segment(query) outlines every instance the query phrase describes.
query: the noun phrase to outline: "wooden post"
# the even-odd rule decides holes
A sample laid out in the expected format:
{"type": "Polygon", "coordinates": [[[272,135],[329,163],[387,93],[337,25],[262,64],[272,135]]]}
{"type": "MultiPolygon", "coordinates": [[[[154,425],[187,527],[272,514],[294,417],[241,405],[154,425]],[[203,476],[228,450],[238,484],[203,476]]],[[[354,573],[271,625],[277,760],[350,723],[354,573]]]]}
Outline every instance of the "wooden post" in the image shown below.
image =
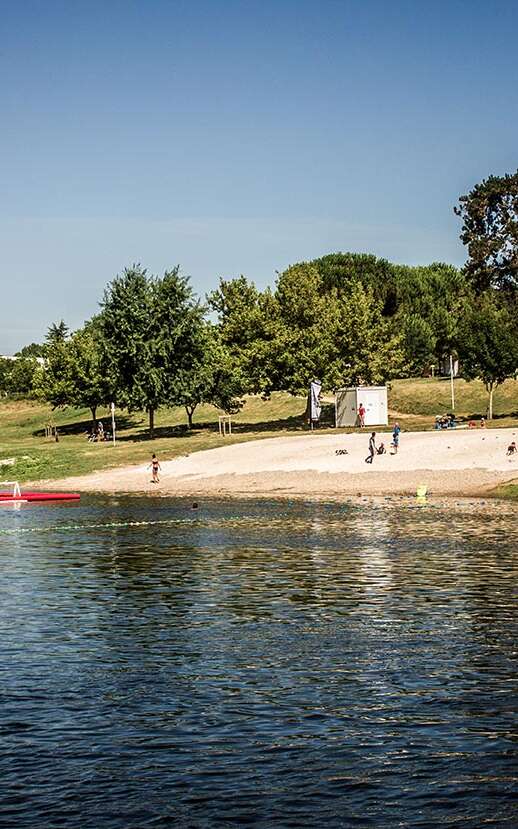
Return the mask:
{"type": "Polygon", "coordinates": [[[219,415],[218,420],[219,432],[220,436],[226,437],[227,431],[230,436],[232,433],[231,415],[219,415]]]}

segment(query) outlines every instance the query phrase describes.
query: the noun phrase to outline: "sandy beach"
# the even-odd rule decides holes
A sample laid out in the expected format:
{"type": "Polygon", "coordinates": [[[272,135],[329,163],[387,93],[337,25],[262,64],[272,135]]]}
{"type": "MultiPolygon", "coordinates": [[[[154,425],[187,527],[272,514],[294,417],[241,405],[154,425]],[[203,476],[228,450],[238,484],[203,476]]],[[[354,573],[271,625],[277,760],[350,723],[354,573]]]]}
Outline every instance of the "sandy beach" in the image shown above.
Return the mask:
{"type": "Polygon", "coordinates": [[[365,463],[370,429],[361,433],[307,434],[252,441],[200,452],[162,462],[160,484],[151,483],[149,470],[143,465],[112,469],[83,476],[44,483],[54,488],[107,493],[140,492],[183,495],[264,495],[316,497],[363,494],[368,495],[414,494],[418,486],[426,486],[430,495],[483,495],[501,483],[518,477],[518,454],[507,458],[506,449],[511,440],[518,440],[518,429],[461,430],[402,433],[398,455],[390,454],[390,432],[378,433],[378,440],[385,443],[387,454],[374,457],[373,465],[365,463]],[[347,449],[347,454],[337,454],[337,450],[347,449]]]}

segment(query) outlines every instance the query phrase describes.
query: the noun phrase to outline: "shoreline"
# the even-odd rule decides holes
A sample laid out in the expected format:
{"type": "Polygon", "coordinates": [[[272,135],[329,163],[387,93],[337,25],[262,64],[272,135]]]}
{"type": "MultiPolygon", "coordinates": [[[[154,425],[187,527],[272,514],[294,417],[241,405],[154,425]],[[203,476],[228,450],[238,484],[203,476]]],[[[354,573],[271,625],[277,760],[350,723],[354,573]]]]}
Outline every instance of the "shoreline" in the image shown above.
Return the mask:
{"type": "MultiPolygon", "coordinates": [[[[351,434],[308,434],[259,440],[202,451],[162,462],[161,479],[159,485],[151,483],[147,465],[121,467],[79,476],[50,481],[40,481],[34,486],[111,494],[147,494],[188,496],[199,498],[205,496],[230,497],[331,498],[358,496],[415,496],[418,487],[425,486],[429,496],[476,497],[502,497],[490,494],[497,486],[518,479],[518,456],[506,457],[506,447],[518,430],[510,429],[450,433],[422,432],[402,433],[400,450],[397,455],[375,456],[372,467],[364,462],[368,431],[351,434]],[[347,454],[335,454],[346,448],[347,454]]],[[[388,448],[390,433],[380,432],[379,437],[388,448]]]]}

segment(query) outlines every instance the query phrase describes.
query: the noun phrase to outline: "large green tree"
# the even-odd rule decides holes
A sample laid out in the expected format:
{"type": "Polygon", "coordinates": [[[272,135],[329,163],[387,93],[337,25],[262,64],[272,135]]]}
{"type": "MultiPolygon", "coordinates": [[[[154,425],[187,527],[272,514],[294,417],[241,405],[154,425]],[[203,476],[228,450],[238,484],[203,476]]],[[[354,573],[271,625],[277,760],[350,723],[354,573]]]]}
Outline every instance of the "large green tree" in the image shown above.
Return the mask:
{"type": "Polygon", "coordinates": [[[489,420],[493,418],[493,395],[496,388],[508,378],[514,375],[518,368],[518,322],[516,317],[508,306],[497,294],[486,291],[482,296],[473,298],[466,306],[459,325],[459,353],[463,376],[468,380],[481,378],[489,395],[487,414],[489,420]]]}
{"type": "Polygon", "coordinates": [[[343,297],[336,307],[336,319],[332,339],[334,359],[331,359],[324,375],[327,380],[328,387],[368,384],[373,385],[383,384],[393,378],[406,373],[407,367],[405,361],[403,336],[382,313],[380,302],[376,300],[372,289],[356,283],[347,296],[343,297]]]}
{"type": "Polygon", "coordinates": [[[268,394],[274,389],[285,389],[295,393],[303,391],[312,377],[317,376],[327,385],[340,376],[345,383],[348,377],[391,377],[401,373],[421,374],[454,348],[457,337],[456,324],[465,289],[465,277],[458,269],[443,263],[412,267],[394,264],[369,254],[335,253],[310,261],[292,265],[279,275],[274,290],[260,291],[243,277],[221,282],[218,290],[208,297],[212,307],[218,313],[221,335],[247,380],[249,391],[268,394]],[[365,360],[364,346],[367,342],[372,350],[370,361],[365,360]],[[357,334],[347,333],[354,327],[357,334]]]}
{"type": "Polygon", "coordinates": [[[197,331],[203,318],[203,309],[195,299],[187,278],[181,275],[179,266],[165,272],[162,278],[149,276],[140,265],[134,265],[113,280],[105,292],[100,320],[106,368],[117,402],[132,411],[145,409],[148,413],[150,436],[154,437],[154,418],[156,410],[162,405],[174,403],[178,398],[180,380],[191,359],[197,331]]]}
{"type": "Polygon", "coordinates": [[[49,327],[44,345],[45,349],[45,364],[39,367],[35,376],[35,388],[37,395],[49,403],[53,408],[57,408],[72,405],[74,394],[74,379],[71,367],[70,353],[67,340],[68,330],[63,321],[58,324],[54,324],[49,327]]]}
{"type": "Polygon", "coordinates": [[[277,346],[280,321],[278,303],[276,298],[268,288],[262,292],[251,282],[241,276],[235,279],[229,280],[221,279],[217,290],[207,296],[209,307],[218,314],[218,331],[221,344],[225,349],[225,361],[228,369],[227,374],[229,379],[234,376],[238,385],[250,393],[269,393],[272,389],[280,388],[279,363],[277,359],[277,346]]]}
{"type": "Polygon", "coordinates": [[[416,375],[422,374],[424,370],[434,364],[435,360],[436,338],[430,321],[419,314],[410,313],[404,316],[402,322],[403,345],[410,373],[416,375]]]}
{"type": "Polygon", "coordinates": [[[48,329],[46,337],[45,346],[46,351],[54,345],[65,342],[69,334],[69,328],[62,319],[56,323],[52,323],[48,329]]]}
{"type": "Polygon", "coordinates": [[[8,391],[8,384],[10,375],[11,367],[11,360],[7,359],[4,357],[0,357],[0,391],[3,395],[7,395],[8,391]]]}
{"type": "Polygon", "coordinates": [[[225,302],[219,304],[222,335],[243,365],[247,377],[254,380],[254,390],[267,394],[276,389],[298,394],[306,392],[309,382],[317,376],[327,388],[358,382],[381,382],[402,372],[405,364],[402,335],[383,314],[383,298],[375,295],[374,288],[355,277],[332,283],[328,274],[322,274],[316,261],[291,266],[279,276],[274,293],[266,292],[262,295],[253,287],[243,281],[225,284],[225,302]]]}
{"type": "Polygon", "coordinates": [[[109,402],[111,397],[109,378],[105,370],[100,340],[99,319],[95,317],[82,328],[66,339],[54,338],[52,328],[47,335],[45,364],[36,372],[38,394],[55,408],[67,406],[90,409],[94,428],[96,424],[96,415],[98,406],[109,402]]]}
{"type": "Polygon", "coordinates": [[[240,365],[233,358],[227,346],[222,342],[219,332],[212,324],[205,322],[194,333],[189,361],[178,377],[177,390],[171,403],[184,406],[187,414],[189,430],[193,425],[193,416],[196,409],[201,403],[209,403],[229,414],[237,412],[242,406],[242,396],[246,388],[246,383],[241,373],[240,365]]]}
{"type": "Polygon", "coordinates": [[[465,272],[475,291],[479,293],[491,287],[517,290],[518,286],[518,172],[502,176],[491,176],[476,185],[468,194],[461,197],[455,211],[462,220],[461,240],[467,248],[468,258],[465,267],[465,272]]]}
{"type": "Polygon", "coordinates": [[[95,317],[83,327],[73,334],[67,344],[72,391],[72,405],[80,408],[85,407],[90,409],[92,416],[92,421],[95,429],[97,419],[97,410],[99,406],[108,404],[112,399],[110,378],[105,369],[103,351],[101,345],[101,329],[99,317],[95,317]]]}
{"type": "Polygon", "coordinates": [[[10,359],[0,358],[0,391],[7,395],[20,395],[31,396],[34,391],[35,378],[38,370],[38,363],[34,358],[25,356],[19,356],[14,359],[10,359]]]}
{"type": "Polygon", "coordinates": [[[162,402],[161,386],[153,360],[154,314],[152,286],[145,269],[138,265],[134,265],[115,278],[106,289],[102,303],[99,321],[104,363],[107,374],[112,379],[114,402],[131,410],[142,408],[150,411],[150,427],[152,427],[155,408],[162,402]]]}
{"type": "Polygon", "coordinates": [[[21,348],[19,352],[16,352],[15,356],[19,357],[32,358],[43,358],[45,355],[45,345],[36,343],[33,342],[21,348]]]}

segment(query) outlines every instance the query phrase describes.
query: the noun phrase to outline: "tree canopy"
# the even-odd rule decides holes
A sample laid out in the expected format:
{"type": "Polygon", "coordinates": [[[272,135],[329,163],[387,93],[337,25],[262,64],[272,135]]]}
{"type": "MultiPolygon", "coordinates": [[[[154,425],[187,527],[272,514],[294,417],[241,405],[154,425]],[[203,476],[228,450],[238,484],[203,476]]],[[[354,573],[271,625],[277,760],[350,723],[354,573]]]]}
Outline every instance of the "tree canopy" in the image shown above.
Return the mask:
{"type": "Polygon", "coordinates": [[[181,379],[189,368],[197,343],[198,331],[203,322],[203,309],[194,296],[186,277],[181,275],[179,267],[166,271],[162,278],[150,276],[139,264],[127,269],[108,286],[101,306],[100,325],[106,369],[117,402],[131,411],[144,409],[148,412],[150,435],[154,433],[154,414],[161,405],[177,403],[181,379]]]}
{"type": "Polygon", "coordinates": [[[262,290],[244,276],[220,280],[217,289],[208,294],[205,308],[196,297],[178,265],[157,278],[137,263],[126,269],[107,286],[99,314],[72,335],[63,319],[49,327],[44,346],[33,343],[20,351],[16,362],[0,361],[0,388],[4,390],[36,388],[53,406],[72,405],[89,407],[95,421],[97,406],[112,401],[130,411],[147,410],[152,436],[156,409],[164,405],[183,405],[191,428],[197,405],[210,402],[227,412],[238,411],[245,393],[271,394],[274,390],[305,394],[311,380],[318,378],[329,392],[341,386],[385,383],[392,378],[426,374],[448,354],[459,354],[465,379],[482,377],[490,396],[490,412],[493,390],[518,368],[518,173],[488,177],[461,198],[455,212],[463,220],[461,238],[467,249],[467,262],[462,270],[442,262],[418,266],[399,264],[365,253],[336,252],[308,261],[295,262],[278,275],[274,285],[262,290]],[[37,368],[36,357],[43,357],[45,365],[37,368]]]}
{"type": "Polygon", "coordinates": [[[493,395],[495,388],[516,372],[518,365],[518,321],[507,305],[499,297],[486,292],[480,297],[473,297],[471,302],[466,305],[459,325],[459,355],[462,362],[462,374],[468,380],[479,378],[483,381],[489,396],[487,415],[491,420],[493,411],[493,395]]]}
{"type": "Polygon", "coordinates": [[[461,197],[455,211],[463,222],[460,238],[467,249],[468,259],[465,268],[465,273],[476,292],[481,292],[491,288],[518,289],[518,171],[515,173],[502,176],[491,176],[476,185],[468,194],[461,197]]]}
{"type": "Polygon", "coordinates": [[[312,261],[294,264],[279,275],[273,290],[260,291],[243,276],[233,280],[221,280],[218,290],[209,295],[209,304],[218,314],[218,323],[222,338],[247,381],[247,391],[268,394],[275,389],[303,393],[311,379],[318,377],[327,389],[358,382],[380,383],[396,376],[422,373],[455,346],[457,318],[465,285],[463,274],[452,266],[441,263],[420,267],[396,265],[367,254],[336,253],[312,261]]]}

